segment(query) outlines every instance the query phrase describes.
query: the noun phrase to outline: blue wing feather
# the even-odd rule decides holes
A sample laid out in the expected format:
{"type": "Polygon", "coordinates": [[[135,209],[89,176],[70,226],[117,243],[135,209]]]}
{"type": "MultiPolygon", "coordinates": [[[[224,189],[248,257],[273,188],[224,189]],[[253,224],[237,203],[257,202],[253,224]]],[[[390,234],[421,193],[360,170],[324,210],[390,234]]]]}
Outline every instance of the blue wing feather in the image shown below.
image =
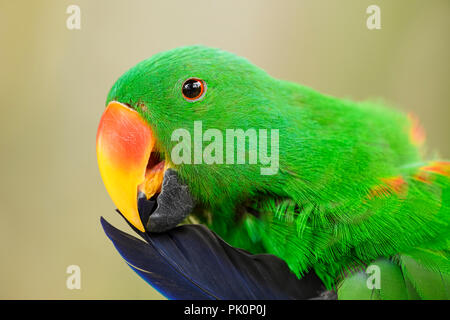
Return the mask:
{"type": "Polygon", "coordinates": [[[191,299],[193,300],[214,299],[214,297],[197,286],[182,273],[178,272],[158,251],[154,246],[129,235],[119,230],[108,223],[105,219],[101,218],[101,224],[106,234],[122,257],[133,270],[142,278],[159,292],[163,295],[170,299],[191,299]]]}
{"type": "Polygon", "coordinates": [[[325,291],[323,284],[317,276],[312,272],[299,279],[290,270],[285,262],[275,256],[266,254],[253,255],[243,250],[232,247],[210,230],[202,225],[183,225],[164,233],[150,234],[138,232],[145,241],[139,240],[117,229],[101,218],[103,229],[121,255],[135,272],[161,293],[170,299],[234,299],[302,299],[315,298],[325,291]]]}

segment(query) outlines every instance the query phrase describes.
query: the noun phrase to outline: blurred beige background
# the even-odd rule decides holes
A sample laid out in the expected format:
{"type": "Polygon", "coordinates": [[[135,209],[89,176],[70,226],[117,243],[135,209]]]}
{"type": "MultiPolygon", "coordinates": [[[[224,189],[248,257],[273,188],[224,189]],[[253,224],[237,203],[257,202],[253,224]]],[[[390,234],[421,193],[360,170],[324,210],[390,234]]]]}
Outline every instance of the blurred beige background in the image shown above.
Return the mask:
{"type": "Polygon", "coordinates": [[[429,147],[449,159],[450,45],[450,0],[399,0],[393,1],[364,0],[292,1],[259,0],[135,1],[87,0],[22,1],[0,0],[0,95],[1,99],[0,136],[1,151],[0,164],[1,183],[0,188],[0,298],[37,299],[114,299],[119,298],[146,299],[163,298],[126,266],[102,231],[99,221],[101,215],[123,230],[130,230],[115,212],[98,173],[95,152],[95,138],[97,126],[109,88],[122,73],[139,61],[161,51],[188,44],[202,44],[222,48],[246,57],[276,77],[299,82],[331,95],[360,99],[380,97],[399,108],[416,112],[427,130],[429,147]],[[381,6],[382,30],[369,31],[366,27],[366,9],[371,3],[381,6]],[[82,290],[67,290],[66,285],[66,267],[72,264],[81,266],[82,290]],[[66,9],[71,3],[81,7],[81,30],[66,29],[66,9]]]}

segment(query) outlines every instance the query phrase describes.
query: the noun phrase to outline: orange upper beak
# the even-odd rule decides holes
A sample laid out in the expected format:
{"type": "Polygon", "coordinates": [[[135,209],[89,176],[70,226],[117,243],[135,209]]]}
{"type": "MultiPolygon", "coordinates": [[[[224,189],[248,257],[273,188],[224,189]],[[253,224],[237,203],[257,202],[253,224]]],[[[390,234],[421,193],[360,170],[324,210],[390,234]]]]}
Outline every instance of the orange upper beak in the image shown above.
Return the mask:
{"type": "Polygon", "coordinates": [[[155,193],[160,191],[164,172],[166,166],[161,162],[151,167],[148,167],[151,153],[155,146],[155,139],[151,128],[136,111],[119,102],[111,101],[108,105],[101,118],[97,133],[96,147],[99,170],[105,186],[114,203],[125,218],[140,231],[146,232],[139,215],[137,203],[138,191],[141,190],[149,198],[155,193]]]}

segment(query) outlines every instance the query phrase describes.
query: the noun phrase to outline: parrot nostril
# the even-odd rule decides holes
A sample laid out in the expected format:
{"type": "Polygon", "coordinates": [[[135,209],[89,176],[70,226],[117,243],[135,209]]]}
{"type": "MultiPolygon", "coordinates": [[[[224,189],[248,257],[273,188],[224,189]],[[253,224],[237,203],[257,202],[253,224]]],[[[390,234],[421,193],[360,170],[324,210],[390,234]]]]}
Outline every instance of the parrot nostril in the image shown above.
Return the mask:
{"type": "Polygon", "coordinates": [[[113,100],[116,101],[125,106],[129,108],[130,109],[135,110],[135,108],[131,105],[133,104],[122,102],[117,101],[119,100],[113,100]]]}

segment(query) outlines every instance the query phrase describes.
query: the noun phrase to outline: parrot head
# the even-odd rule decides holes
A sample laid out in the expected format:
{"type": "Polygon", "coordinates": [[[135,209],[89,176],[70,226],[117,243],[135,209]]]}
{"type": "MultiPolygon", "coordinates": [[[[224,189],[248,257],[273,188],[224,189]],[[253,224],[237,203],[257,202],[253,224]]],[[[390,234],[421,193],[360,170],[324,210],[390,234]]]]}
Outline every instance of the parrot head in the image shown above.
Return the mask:
{"type": "Polygon", "coordinates": [[[140,198],[157,199],[162,190],[167,170],[174,170],[183,184],[187,186],[196,204],[215,209],[234,208],[237,203],[257,194],[282,193],[280,174],[261,174],[260,166],[249,162],[249,150],[245,147],[245,162],[237,164],[238,150],[236,145],[231,152],[232,162],[226,153],[228,144],[236,141],[225,141],[228,129],[241,130],[255,129],[257,136],[260,129],[269,130],[289,127],[286,118],[277,107],[283,88],[280,82],[246,60],[228,52],[201,46],[189,46],[161,53],[139,63],[120,77],[110,90],[106,103],[106,108],[100,121],[97,134],[97,155],[100,172],[107,190],[118,209],[131,224],[142,232],[145,228],[139,211],[144,209],[138,203],[140,198]],[[215,154],[223,152],[222,163],[205,161],[202,156],[206,146],[218,137],[224,137],[215,154]],[[175,161],[174,154],[180,144],[180,131],[183,136],[187,154],[181,155],[190,161],[175,161]],[[203,135],[209,128],[215,137],[203,135]]]}

